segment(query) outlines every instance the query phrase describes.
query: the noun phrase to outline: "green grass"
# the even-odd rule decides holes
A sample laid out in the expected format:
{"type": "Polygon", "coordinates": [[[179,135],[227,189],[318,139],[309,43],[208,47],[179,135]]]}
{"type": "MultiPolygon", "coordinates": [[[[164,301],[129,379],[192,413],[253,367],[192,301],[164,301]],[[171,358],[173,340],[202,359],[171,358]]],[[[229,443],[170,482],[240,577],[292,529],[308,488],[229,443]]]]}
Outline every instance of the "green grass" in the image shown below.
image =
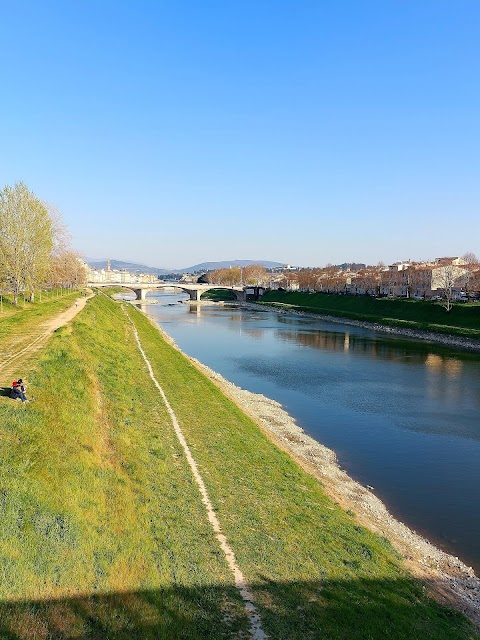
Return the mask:
{"type": "MultiPolygon", "coordinates": [[[[48,322],[63,311],[72,305],[73,301],[78,297],[79,292],[75,291],[57,296],[57,292],[51,292],[47,295],[42,295],[42,302],[28,303],[16,306],[11,305],[3,314],[0,314],[0,362],[4,361],[30,343],[42,333],[42,325],[48,322]]],[[[11,381],[1,378],[0,384],[10,384],[11,381]]]]}
{"type": "Polygon", "coordinates": [[[4,297],[3,315],[0,312],[0,346],[5,335],[15,327],[27,328],[31,321],[32,326],[36,326],[41,317],[52,317],[71,305],[72,301],[76,299],[79,295],[78,291],[70,291],[61,294],[55,290],[43,294],[41,303],[37,294],[37,299],[34,303],[26,302],[21,302],[17,305],[13,305],[8,297],[4,297]]]}
{"type": "Polygon", "coordinates": [[[236,296],[234,292],[230,290],[222,289],[212,289],[202,294],[201,298],[202,300],[225,301],[232,301],[236,300],[236,296]]]}
{"type": "Polygon", "coordinates": [[[318,313],[393,326],[456,335],[480,340],[480,303],[458,303],[453,305],[451,311],[447,313],[440,303],[409,299],[376,298],[368,296],[346,296],[317,293],[291,292],[272,291],[263,296],[261,303],[280,306],[286,308],[314,313],[318,313]]]}
{"type": "Polygon", "coordinates": [[[34,638],[33,631],[19,632],[19,628],[47,629],[55,637],[61,637],[59,620],[66,615],[81,637],[132,637],[132,629],[143,628],[136,638],[221,638],[246,626],[243,608],[204,514],[204,510],[163,405],[147,373],[131,334],[130,324],[116,304],[101,295],[87,306],[72,326],[58,330],[36,372],[30,374],[30,388],[37,402],[24,406],[0,397],[0,479],[2,493],[0,524],[0,637],[34,638]]]}
{"type": "MultiPolygon", "coordinates": [[[[132,338],[131,326],[120,305],[100,294],[89,302],[73,324],[56,332],[30,381],[37,401],[26,406],[0,397],[0,638],[20,640],[38,638],[181,639],[246,638],[247,622],[231,576],[209,526],[201,500],[167,414],[132,338]]],[[[417,639],[462,640],[477,637],[466,619],[428,599],[422,586],[410,577],[388,542],[363,528],[325,496],[320,484],[277,448],[258,428],[185,358],[165,342],[147,318],[127,305],[157,376],[177,414],[241,568],[251,584],[270,639],[417,639]]]]}
{"type": "Polygon", "coordinates": [[[28,301],[27,298],[20,297],[16,306],[13,302],[13,298],[12,294],[2,294],[3,312],[0,311],[0,319],[5,317],[7,315],[18,313],[22,313],[27,310],[38,308],[65,297],[74,294],[79,295],[79,290],[73,291],[70,289],[62,288],[58,288],[35,293],[35,300],[33,303],[28,301]]]}
{"type": "MultiPolygon", "coordinates": [[[[115,294],[120,293],[133,293],[133,291],[131,287],[127,286],[112,286],[108,287],[104,287],[100,289],[96,289],[106,294],[112,296],[115,294]]],[[[130,285],[133,286],[135,285],[130,285]]]]}

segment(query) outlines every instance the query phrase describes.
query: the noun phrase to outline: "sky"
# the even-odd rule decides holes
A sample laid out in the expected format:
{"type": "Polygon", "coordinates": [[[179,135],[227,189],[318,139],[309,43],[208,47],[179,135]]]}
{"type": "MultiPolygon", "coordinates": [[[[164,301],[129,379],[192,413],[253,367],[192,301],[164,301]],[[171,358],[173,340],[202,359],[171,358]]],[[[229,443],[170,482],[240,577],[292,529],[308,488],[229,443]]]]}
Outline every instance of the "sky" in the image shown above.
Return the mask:
{"type": "Polygon", "coordinates": [[[71,233],[73,245],[85,256],[129,260],[157,267],[180,268],[206,261],[260,258],[302,266],[321,266],[328,263],[415,260],[480,251],[480,2],[474,0],[85,0],[80,2],[0,0],[0,187],[22,181],[41,198],[58,206],[71,233]]]}

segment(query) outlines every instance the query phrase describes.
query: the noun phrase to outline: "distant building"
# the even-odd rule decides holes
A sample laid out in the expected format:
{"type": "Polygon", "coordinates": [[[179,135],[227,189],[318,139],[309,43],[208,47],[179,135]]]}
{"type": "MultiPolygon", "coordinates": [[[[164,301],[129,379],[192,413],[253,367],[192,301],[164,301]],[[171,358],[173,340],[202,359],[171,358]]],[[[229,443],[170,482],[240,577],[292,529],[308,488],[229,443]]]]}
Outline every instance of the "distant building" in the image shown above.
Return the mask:
{"type": "Polygon", "coordinates": [[[431,263],[397,263],[390,265],[381,272],[380,294],[392,297],[414,297],[427,299],[439,294],[446,288],[447,284],[453,289],[454,297],[458,296],[465,283],[468,272],[464,265],[464,261],[459,258],[440,258],[431,263]]]}
{"type": "Polygon", "coordinates": [[[270,269],[268,269],[269,272],[274,273],[278,273],[286,271],[298,271],[299,267],[287,264],[279,267],[274,267],[270,269]]]}
{"type": "Polygon", "coordinates": [[[453,265],[458,266],[467,264],[466,263],[466,262],[463,258],[455,257],[443,257],[441,258],[437,258],[435,259],[435,263],[442,266],[449,265],[453,265]]]}
{"type": "Polygon", "coordinates": [[[158,282],[158,276],[154,274],[143,274],[131,273],[124,270],[112,270],[108,268],[109,264],[106,269],[98,269],[88,268],[88,281],[93,284],[94,283],[130,284],[136,284],[140,283],[149,284],[158,282]]]}

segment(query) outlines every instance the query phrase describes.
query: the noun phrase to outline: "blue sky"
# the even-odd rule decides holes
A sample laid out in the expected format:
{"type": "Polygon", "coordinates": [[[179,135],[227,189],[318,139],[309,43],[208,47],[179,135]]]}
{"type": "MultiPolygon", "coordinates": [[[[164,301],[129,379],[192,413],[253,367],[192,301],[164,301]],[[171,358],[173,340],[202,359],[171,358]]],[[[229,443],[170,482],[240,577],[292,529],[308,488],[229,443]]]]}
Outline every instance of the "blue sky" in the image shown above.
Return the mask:
{"type": "Polygon", "coordinates": [[[16,2],[0,0],[1,20],[0,57],[0,186],[22,180],[42,198],[58,205],[70,229],[75,247],[88,256],[128,259],[161,267],[182,267],[208,260],[267,258],[306,266],[355,260],[372,263],[480,252],[480,35],[480,2],[474,0],[169,1],[109,1],[105,0],[16,2]]]}

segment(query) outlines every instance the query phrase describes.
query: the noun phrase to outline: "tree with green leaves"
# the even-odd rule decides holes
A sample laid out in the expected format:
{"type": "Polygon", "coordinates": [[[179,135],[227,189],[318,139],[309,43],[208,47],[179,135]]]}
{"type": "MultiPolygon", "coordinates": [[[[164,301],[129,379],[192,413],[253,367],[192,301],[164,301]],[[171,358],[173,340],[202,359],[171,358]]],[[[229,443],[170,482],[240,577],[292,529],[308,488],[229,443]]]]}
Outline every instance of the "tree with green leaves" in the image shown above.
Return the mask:
{"type": "Polygon", "coordinates": [[[50,258],[54,244],[55,231],[53,222],[46,205],[20,181],[12,187],[6,185],[0,194],[0,279],[5,281],[13,295],[13,300],[16,305],[20,294],[28,294],[32,300],[34,293],[43,281],[49,268],[50,258]]]}

